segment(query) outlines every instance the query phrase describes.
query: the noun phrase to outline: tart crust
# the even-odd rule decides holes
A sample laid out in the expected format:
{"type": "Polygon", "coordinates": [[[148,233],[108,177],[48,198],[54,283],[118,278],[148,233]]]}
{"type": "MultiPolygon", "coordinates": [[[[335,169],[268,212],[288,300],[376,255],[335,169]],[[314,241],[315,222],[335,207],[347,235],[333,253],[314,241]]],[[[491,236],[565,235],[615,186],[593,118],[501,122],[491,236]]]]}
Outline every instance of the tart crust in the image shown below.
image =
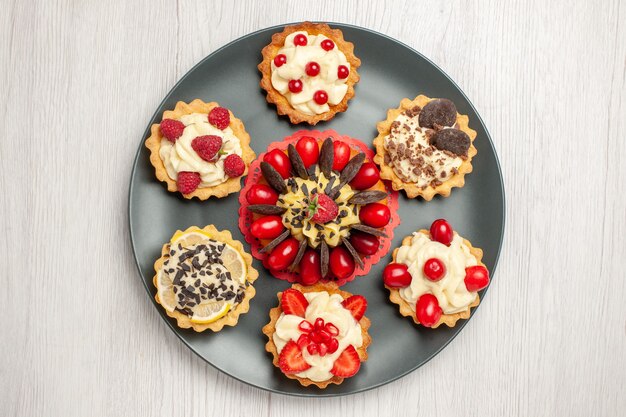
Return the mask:
{"type": "Polygon", "coordinates": [[[473,170],[471,160],[477,153],[474,143],[477,133],[473,129],[469,128],[469,117],[466,115],[457,114],[457,127],[464,132],[470,137],[471,142],[467,157],[458,168],[458,172],[438,186],[434,187],[430,185],[423,189],[416,184],[405,182],[396,175],[392,167],[386,164],[384,158],[386,151],[384,147],[384,138],[390,134],[392,124],[401,113],[416,106],[424,107],[429,101],[435,100],[423,95],[418,95],[415,99],[411,100],[407,98],[402,99],[398,108],[388,110],[387,115],[387,119],[377,124],[378,135],[373,141],[376,151],[376,155],[373,160],[380,166],[381,178],[391,181],[394,190],[404,190],[409,198],[414,198],[420,196],[429,202],[436,195],[449,196],[453,187],[463,187],[465,183],[464,177],[473,170]]]}
{"type": "Polygon", "coordinates": [[[338,29],[332,29],[326,23],[312,23],[307,21],[296,25],[288,26],[281,32],[273,34],[271,43],[262,49],[262,61],[257,67],[263,76],[259,84],[267,93],[266,99],[268,103],[276,104],[278,115],[287,115],[293,125],[304,122],[314,126],[321,121],[327,121],[333,118],[337,113],[346,111],[348,107],[348,102],[354,95],[354,85],[359,81],[360,77],[357,71],[362,62],[354,54],[354,44],[344,40],[342,31],[338,29]],[[271,80],[271,63],[277,53],[284,45],[287,36],[298,31],[305,31],[312,35],[322,34],[334,41],[335,45],[343,52],[350,66],[350,72],[346,82],[348,89],[342,101],[335,105],[329,105],[330,111],[316,115],[307,115],[296,110],[282,94],[273,87],[271,80]]]}
{"type": "MultiPolygon", "coordinates": [[[[276,324],[282,312],[283,312],[280,304],[282,292],[277,293],[279,303],[278,307],[272,308],[269,313],[270,318],[270,322],[262,328],[263,333],[267,336],[269,340],[265,346],[266,351],[273,355],[273,364],[279,368],[279,354],[276,346],[273,341],[273,335],[276,330],[276,324]]],[[[312,286],[303,286],[295,283],[292,287],[304,293],[311,292],[320,292],[325,291],[331,294],[339,294],[345,299],[353,295],[348,292],[340,290],[336,284],[330,282],[328,283],[319,283],[312,286]]],[[[371,342],[371,338],[368,332],[371,322],[367,317],[363,316],[359,322],[361,329],[363,340],[362,346],[356,349],[359,355],[361,363],[365,362],[368,358],[366,350],[371,342]]],[[[288,378],[297,380],[302,385],[306,387],[314,385],[321,389],[325,389],[329,384],[341,384],[345,378],[336,376],[324,381],[318,382],[312,380],[308,378],[303,378],[299,377],[294,374],[283,374],[288,378]]]]}
{"type": "MultiPolygon", "coordinates": [[[[236,249],[241,255],[246,265],[247,271],[246,281],[250,284],[245,290],[243,299],[235,308],[230,310],[225,316],[211,323],[203,324],[193,323],[188,316],[176,310],[172,312],[165,310],[166,314],[170,317],[176,319],[178,327],[186,329],[191,328],[197,332],[202,332],[208,329],[218,333],[225,326],[236,326],[239,316],[249,311],[249,301],[255,296],[256,292],[252,284],[258,277],[258,272],[252,265],[252,256],[246,252],[241,242],[232,238],[231,233],[227,230],[219,231],[212,225],[208,225],[201,229],[195,226],[191,226],[181,233],[185,233],[201,231],[209,235],[216,240],[229,245],[236,249]]],[[[162,268],[164,263],[169,257],[168,247],[169,242],[162,246],[161,256],[154,264],[155,274],[153,278],[153,285],[157,288],[157,277],[158,271],[162,268]]],[[[162,305],[157,292],[155,299],[158,304],[162,305]]]]}
{"type": "MultiPolygon", "coordinates": [[[[467,319],[470,317],[471,309],[479,305],[480,301],[480,297],[478,293],[476,298],[465,310],[451,314],[442,314],[440,320],[431,328],[436,328],[443,324],[449,327],[454,327],[459,319],[467,319]]],[[[390,292],[389,298],[392,303],[397,304],[401,315],[407,317],[411,317],[416,324],[420,324],[415,313],[411,308],[408,302],[401,297],[398,288],[394,288],[384,285],[390,292]]],[[[483,250],[473,247],[468,240],[463,239],[464,244],[469,248],[470,252],[476,259],[479,265],[485,266],[482,262],[483,250]]],[[[404,238],[402,242],[402,246],[411,245],[412,235],[404,238]]],[[[396,258],[399,248],[395,248],[392,254],[392,262],[396,262],[396,258]]],[[[421,228],[418,232],[430,237],[429,231],[421,228]]]]}
{"type": "MultiPolygon", "coordinates": [[[[230,119],[230,123],[229,127],[233,130],[234,135],[240,140],[242,151],[242,158],[246,167],[244,173],[239,177],[230,178],[221,184],[210,187],[197,188],[194,192],[187,194],[181,194],[184,198],[189,199],[196,197],[201,200],[206,200],[212,196],[219,198],[226,196],[241,189],[241,177],[247,175],[249,164],[255,159],[256,155],[250,146],[250,136],[246,131],[243,122],[234,116],[229,109],[230,119]]],[[[168,191],[173,192],[178,192],[176,181],[170,178],[159,153],[163,136],[159,128],[160,124],[153,124],[151,127],[151,134],[145,142],[145,146],[150,150],[150,162],[154,166],[157,179],[167,184],[168,191]]],[[[216,102],[212,102],[206,103],[199,99],[196,99],[189,103],[179,101],[173,110],[167,110],[163,112],[162,119],[170,118],[177,119],[184,115],[195,113],[204,113],[208,114],[212,109],[220,105],[216,102]]]]}

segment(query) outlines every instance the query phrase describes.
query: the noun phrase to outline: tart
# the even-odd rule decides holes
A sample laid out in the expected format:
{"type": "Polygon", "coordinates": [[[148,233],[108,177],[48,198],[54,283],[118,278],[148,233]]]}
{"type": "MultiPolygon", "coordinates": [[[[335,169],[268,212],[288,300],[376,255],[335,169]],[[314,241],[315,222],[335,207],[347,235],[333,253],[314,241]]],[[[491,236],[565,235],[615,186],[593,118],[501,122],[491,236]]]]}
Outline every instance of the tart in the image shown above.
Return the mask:
{"type": "Polygon", "coordinates": [[[377,124],[378,136],[373,140],[376,151],[375,162],[380,166],[381,178],[391,181],[394,190],[404,190],[409,198],[420,196],[429,201],[436,195],[449,196],[452,187],[464,187],[466,174],[472,171],[472,158],[478,153],[473,143],[476,137],[476,132],[468,127],[469,116],[458,114],[454,103],[447,99],[432,99],[420,94],[413,100],[403,99],[398,108],[388,110],[387,119],[377,124]]]}
{"type": "Polygon", "coordinates": [[[146,147],[150,150],[150,161],[155,169],[156,177],[167,184],[168,191],[181,193],[184,198],[190,199],[194,197],[205,200],[212,196],[220,198],[241,189],[240,178],[247,174],[249,164],[256,156],[250,145],[250,138],[241,120],[237,119],[229,110],[219,106],[216,102],[205,103],[198,98],[190,103],[178,102],[173,110],[167,110],[163,114],[161,123],[151,125],[151,134],[145,142],[146,147]]]}
{"type": "Polygon", "coordinates": [[[330,130],[325,132],[301,131],[281,141],[271,144],[266,152],[251,164],[250,172],[240,196],[239,226],[255,257],[261,260],[275,277],[311,286],[319,281],[333,281],[341,285],[359,275],[364,275],[389,249],[394,228],[399,224],[397,195],[380,180],[378,168],[371,160],[373,153],[361,142],[330,130]]]}
{"type": "Polygon", "coordinates": [[[420,230],[403,239],[401,246],[393,251],[393,262],[387,265],[383,273],[385,287],[390,291],[390,301],[399,306],[401,315],[412,318],[416,324],[434,328],[443,324],[453,328],[459,319],[469,319],[471,309],[479,305],[480,299],[478,292],[489,285],[489,273],[482,261],[482,250],[473,247],[471,243],[457,234],[445,219],[437,219],[431,226],[430,230],[420,230]]]}
{"type": "Polygon", "coordinates": [[[354,54],[354,45],[344,40],[341,30],[331,28],[326,24],[305,22],[297,25],[288,26],[281,32],[273,35],[271,43],[263,48],[262,53],[263,60],[257,67],[262,75],[260,85],[267,93],[266,102],[276,104],[278,115],[287,115],[293,124],[305,122],[311,125],[332,119],[336,113],[346,111],[349,101],[354,95],[354,85],[360,80],[357,70],[361,62],[354,54]]]}
{"type": "Polygon", "coordinates": [[[288,378],[297,380],[303,386],[316,386],[322,390],[330,384],[341,384],[345,378],[354,376],[368,357],[366,350],[371,342],[369,334],[370,320],[364,316],[368,304],[364,297],[339,290],[336,284],[326,283],[308,287],[297,285],[278,294],[279,306],[270,310],[270,322],[261,329],[268,338],[266,349],[273,357],[273,364],[281,370],[288,378]]]}
{"type": "Polygon", "coordinates": [[[209,329],[217,333],[225,326],[236,326],[240,314],[248,313],[250,300],[255,296],[255,290],[252,284],[258,277],[258,273],[252,266],[252,258],[244,249],[241,243],[233,239],[229,231],[218,231],[212,224],[201,229],[194,226],[182,231],[178,230],[162,248],[161,257],[154,263],[155,273],[153,283],[157,290],[155,297],[157,303],[163,307],[167,315],[175,319],[179,328],[193,328],[197,333],[209,329]]]}

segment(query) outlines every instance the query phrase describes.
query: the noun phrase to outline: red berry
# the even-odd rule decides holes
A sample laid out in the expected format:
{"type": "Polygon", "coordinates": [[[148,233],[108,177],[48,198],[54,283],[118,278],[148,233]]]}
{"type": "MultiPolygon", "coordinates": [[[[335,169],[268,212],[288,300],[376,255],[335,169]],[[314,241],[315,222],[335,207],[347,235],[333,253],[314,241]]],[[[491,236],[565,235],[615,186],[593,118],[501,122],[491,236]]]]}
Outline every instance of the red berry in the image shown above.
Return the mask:
{"type": "Polygon", "coordinates": [[[185,126],[181,121],[172,119],[163,119],[160,124],[160,130],[162,135],[172,142],[175,142],[183,133],[185,126]]]}
{"type": "Polygon", "coordinates": [[[315,92],[313,97],[315,101],[318,105],[323,105],[327,103],[328,99],[328,94],[323,90],[319,90],[315,92]]]}
{"type": "Polygon", "coordinates": [[[431,327],[437,324],[442,314],[442,310],[439,305],[437,298],[431,294],[423,294],[418,300],[416,304],[416,317],[419,322],[426,327],[431,327]]]}
{"type": "Polygon", "coordinates": [[[269,216],[264,216],[257,219],[250,225],[250,233],[258,239],[273,239],[279,236],[284,230],[284,226],[282,222],[282,217],[277,215],[267,215],[269,216]]]}
{"type": "Polygon", "coordinates": [[[338,78],[341,79],[346,79],[349,75],[349,70],[347,66],[343,65],[339,65],[338,67],[337,74],[338,78]]]}
{"type": "Polygon", "coordinates": [[[300,317],[304,317],[308,306],[308,302],[302,293],[295,289],[291,288],[284,291],[281,296],[281,307],[285,315],[286,314],[295,315],[300,317]]]}
{"type": "Polygon", "coordinates": [[[337,327],[333,324],[329,322],[328,324],[327,322],[324,328],[331,336],[337,336],[339,333],[339,331],[337,327]]]}
{"type": "Polygon", "coordinates": [[[348,345],[348,346],[340,355],[336,360],[331,371],[333,375],[346,378],[355,375],[358,371],[360,367],[360,359],[357,351],[352,345],[348,345]]]}
{"type": "Polygon", "coordinates": [[[287,155],[282,151],[278,149],[275,149],[265,154],[263,160],[268,163],[285,179],[289,178],[291,175],[291,164],[289,159],[287,155]]]}
{"type": "Polygon", "coordinates": [[[320,71],[320,67],[318,63],[313,61],[308,63],[305,67],[305,71],[307,75],[313,77],[318,75],[320,71]]]}
{"type": "Polygon", "coordinates": [[[320,254],[316,250],[308,248],[305,252],[301,260],[299,265],[300,271],[300,282],[304,285],[313,285],[322,279],[321,273],[320,260],[321,262],[320,254]]]}
{"type": "Polygon", "coordinates": [[[360,295],[352,295],[343,301],[342,305],[351,312],[352,316],[358,321],[363,317],[367,309],[367,302],[366,298],[360,295]]]}
{"type": "Polygon", "coordinates": [[[224,170],[226,175],[231,178],[242,176],[244,172],[246,167],[244,161],[239,155],[235,154],[230,154],[232,155],[228,155],[224,161],[224,170]]]}
{"type": "Polygon", "coordinates": [[[322,339],[320,334],[316,331],[312,331],[310,334],[310,338],[313,343],[318,344],[322,342],[322,339]]]}
{"type": "Polygon", "coordinates": [[[436,258],[429,258],[425,263],[423,268],[423,272],[426,277],[430,280],[435,282],[441,280],[445,276],[446,272],[446,268],[444,264],[440,259],[436,258]]]}
{"type": "Polygon", "coordinates": [[[300,349],[304,349],[306,347],[311,343],[310,338],[305,334],[301,334],[296,343],[300,349]]]}
{"type": "Polygon", "coordinates": [[[355,231],[351,232],[350,242],[356,251],[362,254],[367,255],[372,255],[378,251],[380,244],[379,238],[373,235],[366,233],[355,231]]]}
{"type": "Polygon", "coordinates": [[[282,371],[287,374],[299,373],[308,369],[311,367],[305,360],[299,347],[295,341],[290,340],[283,348],[279,356],[279,366],[282,371]]]}
{"type": "Polygon", "coordinates": [[[287,61],[286,55],[282,54],[278,54],[274,59],[274,63],[276,67],[280,67],[286,63],[287,61]]]}
{"type": "Polygon", "coordinates": [[[477,266],[472,266],[465,269],[466,275],[464,281],[467,290],[472,292],[481,290],[489,285],[489,272],[484,266],[480,265],[475,265],[477,266]]]}
{"type": "Polygon", "coordinates": [[[326,343],[323,342],[318,344],[319,355],[321,356],[325,356],[328,351],[328,347],[327,347],[326,343]]]}
{"type": "Polygon", "coordinates": [[[214,135],[205,135],[203,136],[199,136],[193,139],[191,143],[192,148],[203,160],[208,161],[212,161],[220,150],[222,146],[222,138],[218,136],[214,135]]]}
{"type": "Polygon", "coordinates": [[[270,269],[275,270],[283,270],[290,266],[296,257],[299,247],[299,241],[292,237],[283,241],[274,248],[267,259],[267,263],[270,269]]]}
{"type": "Polygon", "coordinates": [[[221,130],[225,129],[229,126],[230,122],[230,116],[229,112],[226,108],[220,107],[214,107],[210,112],[208,116],[209,123],[214,126],[221,130]]]}
{"type": "Polygon", "coordinates": [[[431,239],[435,241],[439,242],[449,247],[453,239],[453,230],[450,224],[444,219],[437,219],[431,224],[430,231],[431,239]]]}
{"type": "Polygon", "coordinates": [[[319,155],[319,147],[318,143],[316,139],[310,136],[304,136],[299,139],[295,145],[296,150],[300,156],[304,164],[307,169],[318,161],[319,155]]]}
{"type": "Polygon", "coordinates": [[[334,338],[330,340],[327,345],[328,347],[328,353],[332,354],[336,352],[339,346],[338,340],[334,338]]]}
{"type": "Polygon", "coordinates": [[[349,145],[344,142],[336,139],[333,143],[334,156],[332,170],[342,171],[350,159],[351,154],[351,150],[349,145]]]}
{"type": "Polygon", "coordinates": [[[293,39],[293,41],[294,45],[299,46],[306,46],[308,42],[307,36],[306,36],[303,34],[297,34],[293,39]]]}
{"type": "Polygon", "coordinates": [[[178,173],[177,181],[177,185],[178,191],[183,194],[187,194],[191,193],[196,190],[201,182],[201,178],[199,173],[195,172],[190,172],[185,171],[178,173]]]}
{"type": "Polygon", "coordinates": [[[307,320],[303,320],[298,326],[299,330],[306,333],[311,332],[309,331],[313,330],[313,325],[309,322],[307,320]]]}
{"type": "Polygon", "coordinates": [[[331,198],[324,194],[316,194],[312,199],[308,207],[308,217],[314,222],[320,224],[325,224],[335,219],[338,213],[338,206],[331,198]]]}
{"type": "Polygon", "coordinates": [[[326,39],[322,41],[320,45],[323,50],[329,51],[333,49],[335,45],[333,41],[329,39],[326,39]]]}
{"type": "Polygon", "coordinates": [[[317,343],[312,343],[307,346],[307,349],[309,353],[309,354],[314,355],[318,354],[318,347],[317,343]]]}
{"type": "Polygon", "coordinates": [[[389,287],[398,288],[402,288],[411,285],[412,277],[408,270],[408,266],[404,264],[396,263],[389,263],[385,268],[383,272],[383,280],[385,285],[389,287]]]}
{"type": "Polygon", "coordinates": [[[380,178],[380,173],[376,165],[372,162],[364,162],[361,167],[353,179],[350,183],[351,187],[358,190],[364,190],[370,188],[378,182],[380,178]]]}
{"type": "Polygon", "coordinates": [[[288,84],[289,91],[292,93],[297,93],[301,92],[303,88],[303,84],[301,80],[297,79],[299,80],[290,80],[288,84]]]}
{"type": "Polygon", "coordinates": [[[371,227],[378,228],[386,226],[389,222],[391,217],[390,210],[386,205],[379,203],[370,203],[360,208],[359,214],[359,218],[361,222],[371,227]]]}
{"type": "Polygon", "coordinates": [[[354,272],[355,268],[355,262],[352,256],[344,246],[338,246],[330,251],[329,260],[329,265],[330,269],[334,276],[339,279],[343,279],[348,277],[354,272]]]}
{"type": "Polygon", "coordinates": [[[246,199],[248,203],[252,205],[259,204],[264,204],[275,205],[278,199],[279,195],[274,189],[267,185],[263,184],[256,184],[251,186],[251,187],[246,194],[246,199]]]}
{"type": "Polygon", "coordinates": [[[319,330],[323,328],[325,324],[323,318],[317,318],[314,323],[314,326],[315,330],[319,330]]]}

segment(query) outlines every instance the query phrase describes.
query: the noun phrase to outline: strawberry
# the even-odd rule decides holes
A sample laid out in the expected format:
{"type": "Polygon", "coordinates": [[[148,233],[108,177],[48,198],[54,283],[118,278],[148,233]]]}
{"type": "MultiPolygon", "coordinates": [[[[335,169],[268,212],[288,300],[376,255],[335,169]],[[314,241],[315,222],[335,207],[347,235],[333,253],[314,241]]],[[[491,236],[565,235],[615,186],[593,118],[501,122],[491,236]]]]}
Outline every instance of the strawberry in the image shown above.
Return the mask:
{"type": "Polygon", "coordinates": [[[172,142],[176,142],[176,141],[183,133],[185,126],[181,121],[172,119],[163,119],[160,124],[160,130],[163,136],[172,142]]]}
{"type": "Polygon", "coordinates": [[[216,127],[221,130],[223,130],[229,126],[230,122],[230,116],[229,112],[226,108],[220,107],[214,107],[210,112],[208,116],[208,120],[210,124],[216,127]]]}
{"type": "Polygon", "coordinates": [[[355,319],[355,320],[359,321],[364,315],[367,308],[367,301],[364,296],[358,295],[353,295],[343,301],[342,304],[345,308],[349,310],[355,319]]]}
{"type": "Polygon", "coordinates": [[[339,377],[350,377],[354,375],[358,372],[361,362],[358,353],[355,348],[350,344],[340,355],[336,360],[331,371],[332,374],[339,377]]]}
{"type": "Polygon", "coordinates": [[[281,305],[284,313],[289,314],[296,315],[301,317],[305,317],[306,308],[308,307],[308,302],[304,296],[301,292],[295,289],[290,289],[285,290],[282,294],[281,299],[281,305]]]}
{"type": "Polygon", "coordinates": [[[283,348],[279,356],[279,366],[282,371],[287,374],[299,373],[308,369],[311,367],[305,360],[303,356],[300,348],[296,342],[291,339],[283,348]]]}
{"type": "Polygon", "coordinates": [[[324,194],[320,194],[313,196],[308,207],[308,215],[311,220],[319,224],[324,224],[335,219],[338,213],[338,206],[331,198],[324,194]]]}
{"type": "Polygon", "coordinates": [[[229,177],[239,177],[244,173],[245,169],[245,164],[243,160],[239,155],[235,154],[230,154],[232,155],[228,155],[224,161],[224,168],[225,174],[229,177]]]}
{"type": "Polygon", "coordinates": [[[195,172],[190,172],[185,171],[178,173],[177,184],[178,191],[183,194],[187,194],[191,193],[196,190],[198,186],[201,182],[201,178],[199,173],[195,172]]]}
{"type": "Polygon", "coordinates": [[[191,143],[192,148],[203,160],[208,161],[213,160],[220,150],[222,146],[222,138],[218,136],[214,135],[205,135],[203,136],[199,136],[193,139],[191,143]]]}

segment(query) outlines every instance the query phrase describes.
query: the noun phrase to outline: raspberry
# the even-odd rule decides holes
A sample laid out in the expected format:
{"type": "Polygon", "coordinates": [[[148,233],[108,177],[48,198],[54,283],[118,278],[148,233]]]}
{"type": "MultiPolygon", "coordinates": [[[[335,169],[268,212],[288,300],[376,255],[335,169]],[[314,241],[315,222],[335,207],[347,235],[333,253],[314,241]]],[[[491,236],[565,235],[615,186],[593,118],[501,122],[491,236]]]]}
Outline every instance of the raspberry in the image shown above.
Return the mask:
{"type": "Polygon", "coordinates": [[[312,200],[308,208],[308,212],[311,220],[319,224],[324,224],[336,218],[338,211],[338,206],[331,198],[324,194],[317,194],[312,200]]]}
{"type": "Polygon", "coordinates": [[[191,143],[192,148],[203,160],[208,161],[213,160],[220,150],[222,146],[222,138],[218,136],[214,135],[205,135],[203,136],[199,136],[193,139],[191,143]]]}
{"type": "Polygon", "coordinates": [[[226,108],[220,107],[214,107],[210,112],[208,116],[209,123],[221,130],[223,130],[229,126],[230,122],[230,116],[229,112],[226,108]]]}
{"type": "Polygon", "coordinates": [[[225,174],[229,177],[238,177],[242,175],[245,170],[245,166],[244,162],[240,156],[236,154],[230,154],[224,161],[224,168],[225,174]]]}
{"type": "Polygon", "coordinates": [[[201,181],[200,173],[194,172],[183,171],[178,174],[177,185],[178,191],[183,194],[187,194],[191,193],[196,190],[201,181]]]}
{"type": "Polygon", "coordinates": [[[160,124],[160,130],[163,135],[170,141],[175,142],[182,135],[185,128],[185,125],[181,122],[177,120],[171,119],[164,119],[160,124]]]}

